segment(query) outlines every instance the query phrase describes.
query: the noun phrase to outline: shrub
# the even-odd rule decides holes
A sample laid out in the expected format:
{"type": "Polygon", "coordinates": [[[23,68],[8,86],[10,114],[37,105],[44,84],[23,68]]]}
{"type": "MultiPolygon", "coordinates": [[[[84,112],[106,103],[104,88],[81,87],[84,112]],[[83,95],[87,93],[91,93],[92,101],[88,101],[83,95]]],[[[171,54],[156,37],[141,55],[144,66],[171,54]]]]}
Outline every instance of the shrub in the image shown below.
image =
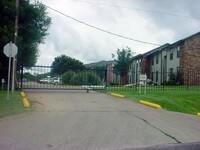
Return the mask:
{"type": "Polygon", "coordinates": [[[76,73],[72,71],[67,71],[69,72],[65,72],[62,76],[62,78],[61,76],[63,84],[70,84],[71,79],[74,75],[75,76],[76,73]]]}
{"type": "Polygon", "coordinates": [[[62,76],[62,78],[63,84],[78,85],[99,85],[101,82],[100,78],[96,73],[89,71],[90,72],[84,71],[76,73],[77,72],[75,72],[70,71],[65,73],[62,76]]]}

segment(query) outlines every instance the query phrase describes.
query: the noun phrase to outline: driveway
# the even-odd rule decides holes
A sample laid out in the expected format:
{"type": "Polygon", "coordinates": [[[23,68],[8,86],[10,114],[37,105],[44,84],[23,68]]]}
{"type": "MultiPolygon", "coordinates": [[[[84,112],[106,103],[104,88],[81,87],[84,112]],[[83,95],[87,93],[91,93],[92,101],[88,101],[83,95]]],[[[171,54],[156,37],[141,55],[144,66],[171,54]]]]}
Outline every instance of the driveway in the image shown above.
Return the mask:
{"type": "Polygon", "coordinates": [[[122,149],[142,149],[146,147],[149,149],[180,148],[199,148],[200,144],[200,118],[196,116],[156,109],[141,105],[127,99],[121,99],[110,96],[107,94],[93,92],[87,93],[84,91],[27,91],[28,98],[33,101],[36,101],[34,105],[36,111],[31,113],[4,118],[0,120],[0,149],[3,150],[47,150],[75,150],[122,149]]]}

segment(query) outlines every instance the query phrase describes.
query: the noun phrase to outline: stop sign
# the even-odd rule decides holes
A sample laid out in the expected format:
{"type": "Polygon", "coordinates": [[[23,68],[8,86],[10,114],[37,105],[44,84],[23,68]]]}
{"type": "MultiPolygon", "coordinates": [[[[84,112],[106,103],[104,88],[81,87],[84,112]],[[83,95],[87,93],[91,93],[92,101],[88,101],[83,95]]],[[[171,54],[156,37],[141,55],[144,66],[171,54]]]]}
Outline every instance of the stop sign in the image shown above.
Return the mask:
{"type": "Polygon", "coordinates": [[[9,43],[5,45],[3,51],[4,49],[4,54],[8,57],[13,57],[17,54],[18,50],[17,46],[13,43],[9,43]]]}

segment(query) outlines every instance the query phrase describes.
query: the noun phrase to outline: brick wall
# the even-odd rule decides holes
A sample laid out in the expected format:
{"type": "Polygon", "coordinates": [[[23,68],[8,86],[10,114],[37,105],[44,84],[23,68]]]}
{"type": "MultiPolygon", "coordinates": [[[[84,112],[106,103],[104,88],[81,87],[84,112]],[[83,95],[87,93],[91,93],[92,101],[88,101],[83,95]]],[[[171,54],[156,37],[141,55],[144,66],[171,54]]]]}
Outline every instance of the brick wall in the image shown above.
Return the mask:
{"type": "Polygon", "coordinates": [[[180,66],[182,77],[182,83],[185,85],[189,84],[190,85],[200,85],[200,49],[200,33],[198,34],[193,36],[185,40],[180,46],[180,66]]]}
{"type": "Polygon", "coordinates": [[[141,67],[140,65],[141,69],[141,74],[145,74],[146,73],[147,74],[147,78],[150,78],[150,58],[146,57],[143,57],[141,61],[141,67]]]}
{"type": "Polygon", "coordinates": [[[106,80],[108,84],[113,82],[113,66],[114,65],[110,64],[106,66],[107,71],[106,74],[106,80]]]}

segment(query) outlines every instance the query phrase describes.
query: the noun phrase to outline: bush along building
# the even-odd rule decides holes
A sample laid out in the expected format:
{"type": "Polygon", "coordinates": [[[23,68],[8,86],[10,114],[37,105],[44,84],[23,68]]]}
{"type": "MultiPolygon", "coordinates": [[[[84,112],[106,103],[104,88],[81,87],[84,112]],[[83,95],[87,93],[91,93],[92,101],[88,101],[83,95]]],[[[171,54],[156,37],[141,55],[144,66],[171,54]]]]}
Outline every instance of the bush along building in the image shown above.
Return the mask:
{"type": "Polygon", "coordinates": [[[154,84],[159,85],[163,84],[178,85],[200,85],[200,32],[192,35],[186,38],[180,40],[172,44],[165,44],[159,47],[147,52],[143,54],[139,54],[131,59],[130,71],[128,75],[129,77],[129,83],[135,84],[139,83],[139,74],[146,74],[148,79],[149,84],[154,84]]]}

